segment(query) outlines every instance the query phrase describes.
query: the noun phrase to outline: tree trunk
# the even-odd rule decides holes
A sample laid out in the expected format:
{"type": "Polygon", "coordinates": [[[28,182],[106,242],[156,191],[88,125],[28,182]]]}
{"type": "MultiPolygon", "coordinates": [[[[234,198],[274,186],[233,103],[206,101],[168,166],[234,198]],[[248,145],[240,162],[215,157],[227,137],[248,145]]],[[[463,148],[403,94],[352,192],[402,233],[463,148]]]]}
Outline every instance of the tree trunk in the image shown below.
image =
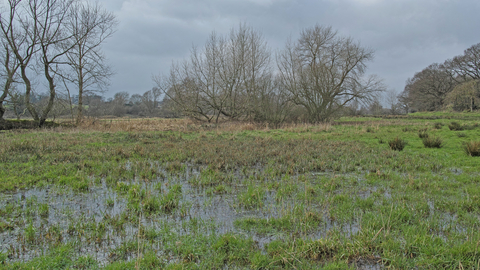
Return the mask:
{"type": "Polygon", "coordinates": [[[39,118],[37,113],[35,109],[31,103],[30,102],[31,87],[31,83],[26,74],[26,65],[21,65],[21,74],[23,81],[24,81],[26,90],[25,95],[25,104],[28,110],[35,121],[39,121],[39,118]]]}
{"type": "Polygon", "coordinates": [[[53,107],[55,96],[55,87],[53,78],[50,76],[49,71],[49,67],[48,63],[44,63],[45,75],[49,83],[49,89],[50,94],[47,106],[46,107],[43,111],[41,117],[39,121],[39,127],[42,127],[46,121],[47,118],[49,113],[53,107]]]}
{"type": "Polygon", "coordinates": [[[81,49],[82,45],[81,41],[78,45],[80,54],[79,56],[78,71],[78,90],[79,94],[78,99],[78,105],[77,124],[78,124],[82,121],[83,115],[83,92],[84,84],[83,63],[83,56],[81,49]]]}
{"type": "Polygon", "coordinates": [[[4,86],[4,90],[2,95],[0,97],[0,119],[3,119],[3,116],[6,110],[5,109],[3,106],[3,102],[4,102],[7,96],[10,89],[11,85],[13,82],[13,74],[11,74],[9,69],[7,68],[9,74],[7,75],[9,76],[6,81],[4,86]]]}
{"type": "MultiPolygon", "coordinates": [[[[3,116],[5,112],[5,108],[3,107],[3,103],[7,95],[8,91],[9,90],[4,90],[4,92],[0,98],[0,120],[4,119],[3,118],[3,116]]],[[[7,82],[8,84],[8,81],[7,82]]]]}
{"type": "Polygon", "coordinates": [[[77,120],[77,124],[78,124],[82,121],[83,115],[83,77],[82,68],[79,68],[79,86],[78,84],[79,89],[78,104],[77,108],[78,108],[77,120]]]}

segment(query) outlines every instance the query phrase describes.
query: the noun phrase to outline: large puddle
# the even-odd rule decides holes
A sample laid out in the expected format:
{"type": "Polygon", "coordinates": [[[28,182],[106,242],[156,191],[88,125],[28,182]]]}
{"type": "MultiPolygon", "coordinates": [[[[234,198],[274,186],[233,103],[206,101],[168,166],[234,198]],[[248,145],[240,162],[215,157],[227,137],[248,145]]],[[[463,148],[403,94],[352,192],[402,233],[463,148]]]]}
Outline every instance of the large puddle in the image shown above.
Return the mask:
{"type": "MultiPolygon", "coordinates": [[[[200,170],[196,168],[188,168],[181,173],[171,174],[164,172],[166,176],[151,182],[123,182],[114,187],[108,187],[104,180],[98,185],[91,187],[85,192],[76,192],[56,187],[26,190],[13,193],[0,195],[0,208],[5,214],[0,220],[9,225],[0,235],[0,252],[7,253],[11,261],[26,261],[43,254],[48,248],[60,243],[73,242],[80,255],[90,254],[102,265],[117,259],[114,251],[119,249],[129,242],[138,241],[139,227],[145,230],[161,230],[162,226],[170,226],[170,230],[180,235],[197,233],[188,224],[192,222],[201,222],[204,227],[203,234],[215,233],[222,234],[231,232],[243,234],[255,240],[260,249],[273,240],[291,237],[295,234],[305,239],[324,239],[332,229],[348,237],[359,232],[359,226],[357,221],[342,223],[330,218],[323,205],[311,204],[309,210],[319,213],[321,222],[315,227],[304,231],[300,229],[284,232],[260,233],[238,229],[234,222],[244,218],[269,219],[279,218],[296,208],[299,201],[295,199],[279,202],[274,191],[265,189],[261,204],[255,207],[245,207],[240,204],[237,196],[248,189],[242,175],[235,173],[233,182],[229,182],[227,190],[216,190],[209,186],[192,185],[200,176],[200,170]],[[169,193],[173,186],[181,186],[181,194],[174,211],[158,211],[153,214],[148,214],[132,211],[128,192],[122,192],[120,187],[130,191],[132,186],[153,198],[164,196],[169,193]]],[[[376,187],[356,192],[356,196],[367,198],[377,191],[376,187]]],[[[361,261],[358,265],[360,269],[380,269],[370,261],[361,261]]],[[[311,178],[331,177],[327,174],[317,175],[312,174],[311,178]]],[[[153,243],[157,246],[158,254],[162,253],[160,243],[153,243]]],[[[391,195],[388,191],[384,191],[384,197],[390,199],[391,195]]],[[[133,259],[136,254],[130,254],[126,259],[133,259]]],[[[430,203],[430,210],[433,211],[433,203],[430,203]]]]}

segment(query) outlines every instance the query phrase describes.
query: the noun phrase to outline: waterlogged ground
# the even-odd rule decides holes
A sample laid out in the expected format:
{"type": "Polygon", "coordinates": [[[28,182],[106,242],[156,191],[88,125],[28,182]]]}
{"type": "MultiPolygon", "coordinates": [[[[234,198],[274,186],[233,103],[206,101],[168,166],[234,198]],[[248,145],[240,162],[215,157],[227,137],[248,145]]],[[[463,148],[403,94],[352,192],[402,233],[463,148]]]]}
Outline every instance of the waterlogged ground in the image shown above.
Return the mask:
{"type": "MultiPolygon", "coordinates": [[[[176,233],[184,235],[199,233],[195,230],[199,224],[212,234],[238,233],[247,235],[253,239],[258,246],[262,248],[273,240],[282,239],[281,224],[275,230],[262,232],[264,228],[258,228],[260,233],[247,234],[251,230],[248,226],[263,221],[284,219],[288,226],[288,216],[304,210],[304,205],[296,205],[296,199],[283,199],[280,203],[276,192],[259,190],[262,194],[248,194],[248,187],[243,187],[240,180],[230,191],[230,195],[222,188],[208,189],[192,185],[201,175],[195,170],[187,168],[184,173],[168,177],[168,179],[146,183],[121,182],[117,189],[108,188],[105,184],[92,188],[87,192],[81,193],[55,188],[32,189],[2,196],[2,206],[9,211],[12,216],[18,214],[22,215],[21,223],[3,233],[0,239],[3,244],[7,243],[12,254],[11,259],[19,260],[28,260],[35,257],[43,250],[47,250],[51,241],[62,243],[75,241],[80,252],[90,254],[103,265],[117,258],[116,249],[126,241],[135,241],[138,236],[138,226],[145,230],[160,230],[166,226],[177,228],[176,233]],[[163,209],[148,199],[153,200],[170,195],[174,188],[179,196],[172,201],[172,210],[163,209]],[[137,216],[131,217],[135,223],[128,222],[132,214],[132,206],[145,208],[137,216]],[[144,205],[135,205],[135,188],[140,192],[139,197],[144,197],[144,205]],[[25,238],[32,235],[24,235],[28,230],[46,241],[25,238]],[[92,239],[84,230],[101,230],[100,235],[94,234],[92,239]],[[13,247],[31,244],[31,249],[17,250],[13,247]],[[251,198],[236,198],[238,193],[251,196],[251,198]],[[35,234],[37,229],[46,229],[44,233],[35,234]],[[247,225],[247,230],[241,229],[247,225]]],[[[324,238],[330,230],[337,228],[347,235],[358,232],[357,222],[339,223],[322,214],[321,206],[311,203],[307,208],[319,210],[318,214],[306,213],[313,216],[304,220],[312,222],[304,228],[300,227],[288,233],[312,239],[324,238]]],[[[302,212],[297,218],[302,219],[302,212]]],[[[244,178],[238,174],[238,179],[244,178]]],[[[361,196],[368,197],[363,192],[361,196]]]]}
{"type": "Polygon", "coordinates": [[[465,154],[462,144],[478,139],[480,134],[475,119],[459,122],[466,127],[463,131],[451,131],[446,120],[380,120],[354,125],[294,127],[276,130],[230,130],[205,128],[201,130],[124,132],[120,131],[82,131],[71,129],[0,133],[0,269],[161,269],[283,269],[347,269],[477,269],[480,265],[480,159],[465,154]],[[425,132],[443,139],[442,148],[425,148],[418,132],[425,132]],[[403,151],[392,151],[386,142],[400,136],[408,142],[403,151]]]}

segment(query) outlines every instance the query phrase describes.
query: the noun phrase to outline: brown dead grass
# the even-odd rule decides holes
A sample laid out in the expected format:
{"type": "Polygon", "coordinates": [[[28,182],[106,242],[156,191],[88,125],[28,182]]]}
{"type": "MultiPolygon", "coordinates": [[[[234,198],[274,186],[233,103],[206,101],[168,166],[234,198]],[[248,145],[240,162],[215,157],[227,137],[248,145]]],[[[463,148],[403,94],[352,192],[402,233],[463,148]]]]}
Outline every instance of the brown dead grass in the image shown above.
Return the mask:
{"type": "MultiPolygon", "coordinates": [[[[219,123],[214,123],[196,122],[189,119],[176,119],[154,118],[141,118],[135,119],[121,118],[115,119],[86,119],[79,125],[75,128],[82,130],[87,131],[116,132],[121,131],[177,131],[186,132],[209,131],[230,132],[251,131],[256,130],[267,131],[275,127],[270,127],[269,123],[257,123],[238,121],[227,121],[219,123]]],[[[278,127],[289,132],[303,133],[304,132],[317,132],[329,130],[332,126],[331,124],[302,124],[288,123],[278,127]]]]}
{"type": "MultiPolygon", "coordinates": [[[[74,125],[70,119],[56,119],[57,126],[49,129],[50,131],[63,132],[89,132],[93,131],[106,132],[119,132],[124,131],[128,132],[161,131],[195,132],[210,131],[224,132],[259,131],[267,131],[271,129],[283,129],[284,131],[298,133],[317,132],[330,131],[334,126],[341,125],[369,126],[374,130],[378,130],[379,126],[392,125],[407,125],[400,120],[392,119],[384,119],[376,121],[365,121],[361,122],[351,121],[312,124],[306,123],[285,123],[279,126],[271,125],[267,123],[259,123],[244,121],[224,121],[217,123],[200,122],[189,119],[145,118],[86,118],[80,125],[74,125]]],[[[425,123],[419,124],[418,125],[425,125],[425,123]]],[[[417,125],[417,123],[412,124],[417,125]]]]}
{"type": "Polygon", "coordinates": [[[188,119],[173,119],[151,118],[140,118],[136,119],[122,118],[116,119],[86,119],[76,127],[82,130],[86,130],[107,132],[130,131],[195,131],[200,125],[195,123],[188,119]]]}

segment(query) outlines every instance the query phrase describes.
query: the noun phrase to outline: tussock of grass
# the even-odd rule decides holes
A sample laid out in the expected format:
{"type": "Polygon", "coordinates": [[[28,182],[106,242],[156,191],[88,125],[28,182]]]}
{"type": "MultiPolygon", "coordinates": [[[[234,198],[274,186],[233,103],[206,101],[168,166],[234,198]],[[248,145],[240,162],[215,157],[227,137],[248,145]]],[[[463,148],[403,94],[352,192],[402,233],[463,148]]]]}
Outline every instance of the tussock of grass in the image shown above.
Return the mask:
{"type": "Polygon", "coordinates": [[[464,127],[462,126],[457,122],[451,122],[448,126],[451,131],[459,131],[464,130],[464,127]]]}
{"type": "Polygon", "coordinates": [[[7,253],[0,252],[0,265],[4,265],[6,262],[8,257],[7,253]]]}
{"type": "Polygon", "coordinates": [[[179,196],[180,194],[174,191],[170,191],[167,195],[163,196],[161,200],[160,201],[161,208],[167,213],[171,213],[174,209],[178,207],[179,203],[179,196]]]}
{"type": "Polygon", "coordinates": [[[239,204],[247,209],[251,209],[255,208],[260,207],[263,205],[264,195],[265,197],[265,191],[264,189],[260,187],[256,187],[252,184],[247,187],[247,190],[243,192],[238,195],[239,203],[239,204]]]}
{"type": "Polygon", "coordinates": [[[427,129],[423,129],[421,130],[420,130],[418,134],[419,138],[424,139],[429,137],[429,134],[427,133],[427,129]]]}
{"type": "Polygon", "coordinates": [[[10,224],[6,222],[0,221],[0,233],[4,233],[3,232],[8,230],[12,230],[14,229],[13,225],[10,224]]]}
{"type": "Polygon", "coordinates": [[[439,122],[435,122],[437,123],[434,123],[434,128],[437,129],[442,129],[442,128],[444,124],[439,122]]]}
{"type": "Polygon", "coordinates": [[[406,141],[398,137],[396,137],[388,142],[389,145],[391,150],[398,151],[402,151],[406,145],[407,143],[406,141]]]}
{"type": "Polygon", "coordinates": [[[439,137],[432,136],[428,136],[424,138],[423,138],[422,142],[426,148],[441,148],[443,145],[443,140],[439,137]]]}
{"type": "Polygon", "coordinates": [[[480,156],[480,141],[469,141],[471,142],[466,142],[463,147],[464,150],[467,155],[474,156],[480,156]]]}

